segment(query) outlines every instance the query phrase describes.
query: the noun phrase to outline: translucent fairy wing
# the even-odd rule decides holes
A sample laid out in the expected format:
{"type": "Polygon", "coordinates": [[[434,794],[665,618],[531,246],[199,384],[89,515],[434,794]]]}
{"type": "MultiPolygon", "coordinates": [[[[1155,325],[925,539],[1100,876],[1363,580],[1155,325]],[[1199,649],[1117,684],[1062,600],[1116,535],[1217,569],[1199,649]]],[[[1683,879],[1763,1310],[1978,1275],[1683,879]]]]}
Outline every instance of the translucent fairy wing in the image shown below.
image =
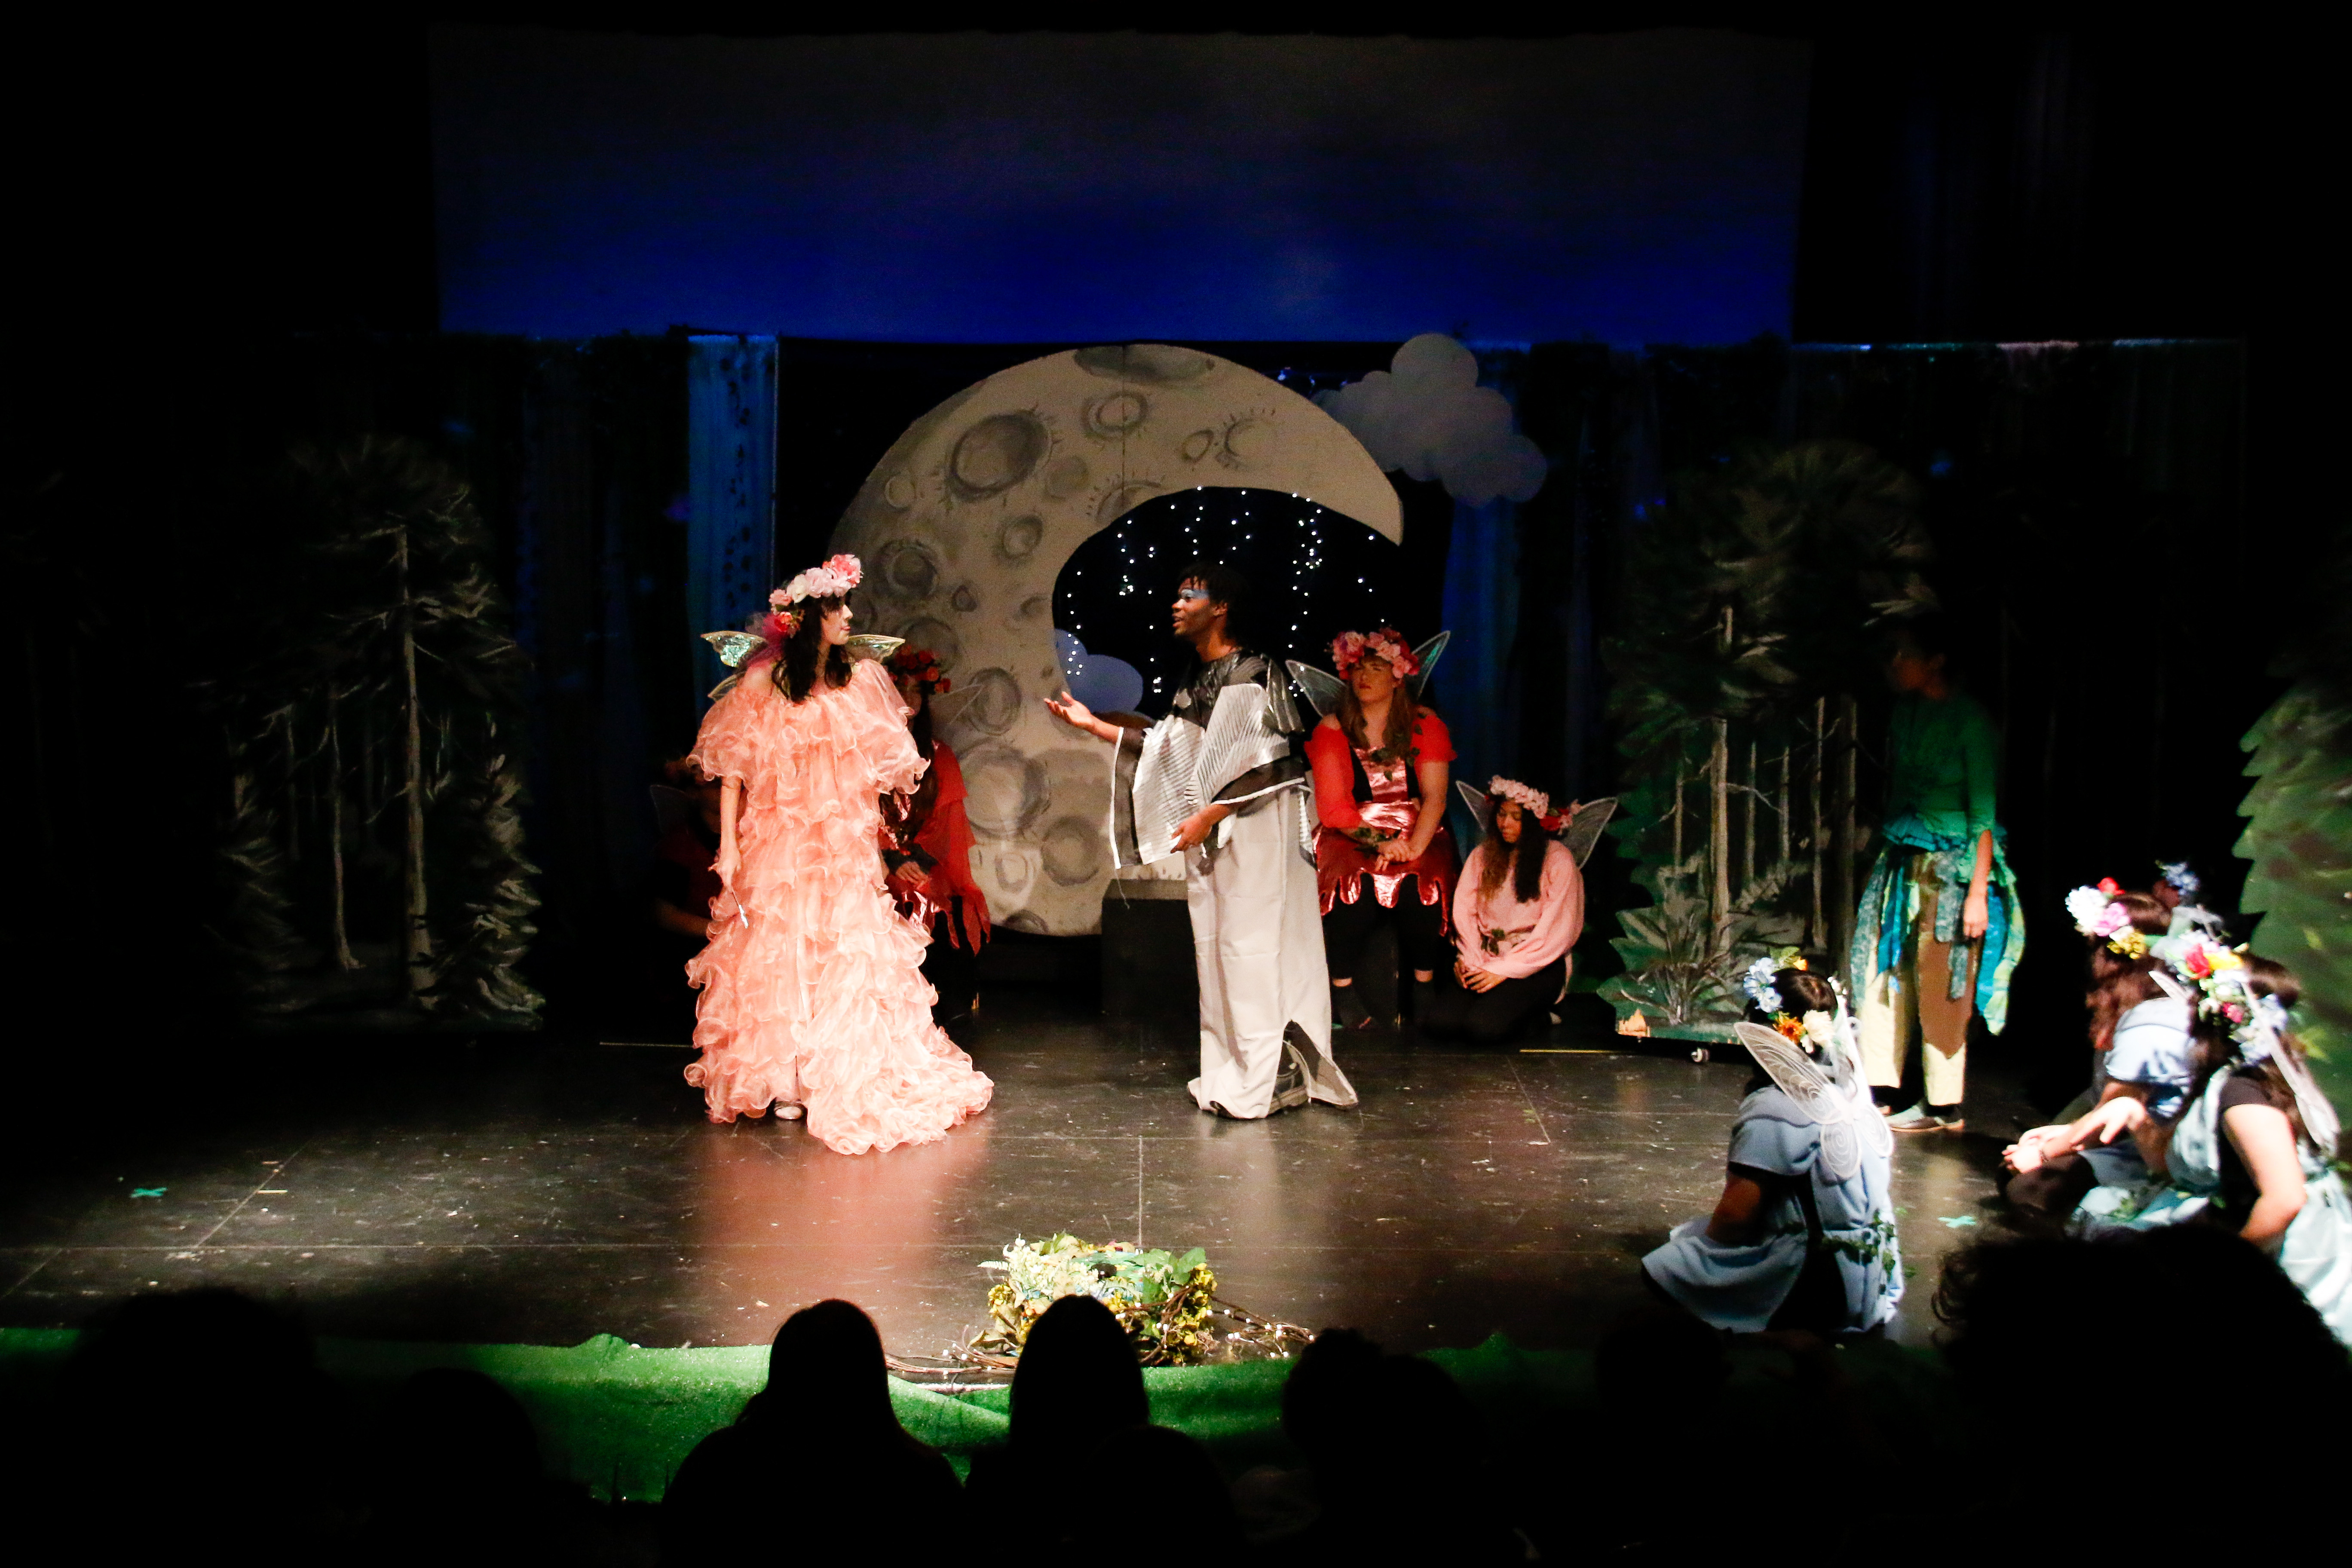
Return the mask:
{"type": "MultiPolygon", "coordinates": [[[[1850,1116],[1822,1123],[1822,1161],[1829,1174],[1839,1183],[1849,1181],[1861,1168],[1862,1158],[1859,1136],[1853,1121],[1850,1116]]],[[[1882,1133],[1891,1139],[1892,1133],[1885,1130],[1883,1119],[1874,1116],[1871,1120],[1878,1124],[1882,1133]]]]}
{"type": "Polygon", "coordinates": [[[1465,780],[1455,780],[1456,787],[1463,800],[1482,826],[1487,822],[1490,806],[1490,796],[1465,780]]]}
{"type": "Polygon", "coordinates": [[[701,633],[701,638],[713,647],[723,665],[730,668],[740,668],[746,658],[762,645],[763,637],[755,634],[736,629],[701,633]]]}
{"type": "Polygon", "coordinates": [[[933,695],[930,700],[930,708],[934,725],[942,729],[955,725],[982,688],[971,685],[959,686],[948,693],[933,695]]]}
{"type": "Polygon", "coordinates": [[[1406,679],[1413,695],[1418,698],[1450,642],[1451,631],[1444,629],[1412,650],[1418,668],[1417,672],[1406,679]]]}
{"type": "Polygon", "coordinates": [[[1822,1157],[1832,1176],[1841,1182],[1850,1179],[1860,1167],[1860,1141],[1853,1124],[1853,1106],[1852,1100],[1802,1047],[1773,1029],[1744,1020],[1735,1025],[1735,1036],[1800,1111],[1822,1127],[1822,1157]]]}
{"type": "Polygon", "coordinates": [[[740,674],[729,676],[713,688],[707,694],[707,700],[716,701],[734,689],[740,682],[741,678],[740,674]]]}
{"type": "Polygon", "coordinates": [[[1570,849],[1580,868],[1587,861],[1602,830],[1615,811],[1618,803],[1616,797],[1607,797],[1598,801],[1578,804],[1573,819],[1561,835],[1561,840],[1570,849]]]}
{"type": "Polygon", "coordinates": [[[858,634],[846,638],[845,647],[851,658],[886,660],[906,643],[904,638],[870,634],[858,634]]]}
{"type": "Polygon", "coordinates": [[[1286,667],[1293,679],[1320,717],[1328,715],[1336,706],[1340,694],[1345,689],[1345,683],[1328,672],[1298,660],[1288,660],[1286,667]]]}

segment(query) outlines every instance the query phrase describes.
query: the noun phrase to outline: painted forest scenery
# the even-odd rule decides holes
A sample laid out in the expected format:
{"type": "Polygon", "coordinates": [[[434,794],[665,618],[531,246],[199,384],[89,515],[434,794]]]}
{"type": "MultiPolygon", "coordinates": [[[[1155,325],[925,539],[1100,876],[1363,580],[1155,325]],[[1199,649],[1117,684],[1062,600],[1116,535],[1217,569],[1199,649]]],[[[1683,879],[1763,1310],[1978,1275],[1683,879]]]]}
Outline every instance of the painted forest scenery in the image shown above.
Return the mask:
{"type": "Polygon", "coordinates": [[[1815,440],[1782,448],[1752,447],[1691,478],[1640,537],[1627,575],[1622,636],[1612,644],[1612,701],[1628,784],[1612,832],[1640,866],[1634,879],[1655,901],[1619,914],[1625,973],[1602,984],[1626,1029],[1724,1038],[1742,1010],[1737,975],[1757,953],[1784,946],[1842,956],[1852,928],[1857,860],[1868,837],[1859,818],[1859,700],[1892,626],[1936,605],[1922,572],[1932,552],[1916,480],[1864,446],[1815,440]]]}
{"type": "Polygon", "coordinates": [[[516,972],[534,932],[533,867],[523,857],[520,814],[523,655],[510,635],[490,569],[491,542],[464,484],[438,459],[413,442],[370,436],[331,447],[298,449],[286,463],[278,578],[252,597],[226,664],[206,692],[232,763],[223,816],[218,942],[250,1016],[259,1020],[319,1015],[356,1022],[429,1021],[471,1027],[534,1026],[542,999],[516,972]]]}

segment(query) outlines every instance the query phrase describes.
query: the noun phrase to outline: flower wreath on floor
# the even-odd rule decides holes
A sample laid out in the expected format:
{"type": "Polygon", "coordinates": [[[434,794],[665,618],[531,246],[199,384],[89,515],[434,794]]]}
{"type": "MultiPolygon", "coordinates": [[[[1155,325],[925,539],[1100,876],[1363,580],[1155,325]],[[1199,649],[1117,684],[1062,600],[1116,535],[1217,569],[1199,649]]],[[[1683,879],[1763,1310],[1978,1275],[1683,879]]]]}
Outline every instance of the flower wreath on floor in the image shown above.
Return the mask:
{"type": "Polygon", "coordinates": [[[1114,1312],[1145,1366],[1197,1364],[1205,1361],[1286,1357],[1302,1348],[1311,1337],[1305,1329],[1257,1316],[1216,1298],[1216,1279],[1200,1247],[1178,1254],[1117,1242],[1099,1247],[1064,1233],[1034,1244],[1019,1237],[1003,1250],[1003,1258],[979,1266],[1004,1276],[988,1292],[989,1324],[957,1357],[992,1369],[1013,1367],[1032,1328],[1055,1301],[1070,1295],[1090,1295],[1114,1312]]]}

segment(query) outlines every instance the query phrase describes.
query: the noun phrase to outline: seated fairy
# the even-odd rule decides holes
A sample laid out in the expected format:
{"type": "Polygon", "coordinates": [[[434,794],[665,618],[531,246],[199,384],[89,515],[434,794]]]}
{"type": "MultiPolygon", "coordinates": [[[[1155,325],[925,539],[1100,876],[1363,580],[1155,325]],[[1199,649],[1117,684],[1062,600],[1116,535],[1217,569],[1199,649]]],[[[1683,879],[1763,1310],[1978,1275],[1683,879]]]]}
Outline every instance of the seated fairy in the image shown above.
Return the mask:
{"type": "Polygon", "coordinates": [[[2024,1215],[2051,1221],[2124,1219],[2144,1199],[2161,1167],[2162,1133],[2181,1112],[2190,1083],[2190,1011],[2183,986],[2166,971],[2150,945],[2167,931],[2172,914],[2156,897],[2121,889],[2110,879],[2070,892],[2065,903],[2088,947],[2086,1004],[2095,1063],[2093,1083],[2060,1122],[2030,1130],[2004,1152],[2007,1198],[2024,1215]]]}
{"type": "Polygon", "coordinates": [[[1892,1133],[1875,1110],[1862,1074],[1853,1020],[1836,984],[1798,967],[1772,971],[1768,958],[1748,972],[1749,992],[1775,1019],[1772,1027],[1744,1021],[1737,1035],[1763,1069],[1740,1107],[1730,1137],[1727,1182],[1711,1216],[1686,1221],[1642,1262],[1654,1289],[1716,1328],[1740,1333],[1794,1328],[1829,1336],[1872,1331],[1891,1319],[1903,1293],[1902,1268],[1889,1191],[1892,1133]]]}
{"type": "Polygon", "coordinates": [[[1486,831],[1464,868],[1452,901],[1456,951],[1451,984],[1438,986],[1421,1027],[1426,1032],[1494,1042],[1508,1038],[1526,1022],[1563,996],[1572,965],[1571,950],[1581,932],[1584,898],[1580,865],[1614,806],[1614,801],[1570,805],[1554,816],[1549,795],[1517,781],[1495,777],[1486,795],[1462,782],[1456,788],[1486,831]]]}
{"type": "MultiPolygon", "coordinates": [[[[2139,1229],[2188,1221],[2221,1226],[2273,1257],[2340,1341],[2352,1345],[2352,1203],[2334,1165],[2341,1130],[2337,1115],[2315,1079],[2287,1016],[2301,989],[2290,972],[2273,961],[2228,948],[2194,927],[2158,941],[2155,952],[2194,1003],[2194,1089],[2186,1107],[2162,1134],[2160,1188],[2138,1205],[2129,1223],[2139,1229]]],[[[2134,1131],[2145,1133],[2144,1118],[2134,1116],[2134,1131]]]]}

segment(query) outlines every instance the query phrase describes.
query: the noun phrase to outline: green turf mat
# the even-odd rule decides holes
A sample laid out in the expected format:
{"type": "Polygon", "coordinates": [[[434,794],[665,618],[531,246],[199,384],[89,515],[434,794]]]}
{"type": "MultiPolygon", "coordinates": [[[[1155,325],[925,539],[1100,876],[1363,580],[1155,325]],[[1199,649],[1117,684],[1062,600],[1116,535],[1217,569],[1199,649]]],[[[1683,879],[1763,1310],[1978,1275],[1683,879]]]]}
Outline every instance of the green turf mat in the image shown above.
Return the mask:
{"type": "MultiPolygon", "coordinates": [[[[362,1419],[411,1373],[430,1367],[466,1367],[487,1373],[517,1395],[535,1424],[551,1472],[585,1484],[598,1497],[657,1501],[678,1463],[703,1436],[731,1422],[766,1380],[766,1346],[649,1350],[601,1335],[577,1346],[469,1345],[323,1339],[317,1342],[320,1364],[349,1392],[362,1419]]],[[[1527,1351],[1498,1335],[1475,1348],[1431,1352],[1503,1438],[1555,1446],[1597,1427],[1589,1352],[1527,1351]]],[[[1184,1431],[1207,1446],[1230,1475],[1261,1463],[1296,1462],[1279,1432],[1280,1394],[1290,1363],[1272,1363],[1146,1370],[1154,1421],[1184,1431]]],[[[901,1424],[965,1469],[972,1453],[1004,1441],[1009,1394],[1002,1388],[950,1395],[892,1380],[891,1394],[901,1424]]],[[[1863,1401],[1906,1425],[1940,1415],[1948,1393],[1936,1358],[1880,1344],[1857,1346],[1843,1359],[1863,1401]]],[[[72,1331],[0,1330],[0,1397],[18,1421],[40,1400],[79,1337],[72,1331]]],[[[1743,1426],[1796,1396],[1769,1351],[1737,1349],[1727,1402],[1740,1407],[1743,1426]]]]}

